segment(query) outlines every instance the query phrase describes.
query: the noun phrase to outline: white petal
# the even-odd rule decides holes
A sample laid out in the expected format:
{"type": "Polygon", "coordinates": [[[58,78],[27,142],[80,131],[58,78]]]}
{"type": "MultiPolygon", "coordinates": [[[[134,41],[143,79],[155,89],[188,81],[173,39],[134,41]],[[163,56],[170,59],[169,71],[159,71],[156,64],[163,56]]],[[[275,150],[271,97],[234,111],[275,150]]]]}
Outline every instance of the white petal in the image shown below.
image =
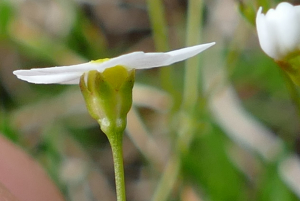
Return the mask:
{"type": "Polygon", "coordinates": [[[31,83],[42,84],[78,84],[81,75],[91,70],[96,70],[102,72],[106,69],[114,66],[121,65],[129,69],[142,69],[151,68],[169,65],[173,63],[181,61],[196,55],[215,44],[216,43],[210,43],[181,49],[165,53],[153,53],[135,52],[119,56],[103,62],[102,63],[94,61],[86,63],[75,65],[57,67],[41,68],[35,68],[28,70],[18,70],[13,72],[18,78],[31,83]]]}
{"type": "Polygon", "coordinates": [[[66,66],[55,67],[43,68],[35,68],[28,70],[17,70],[13,72],[18,78],[31,83],[42,84],[55,84],[53,83],[62,84],[78,84],[80,77],[82,74],[91,70],[97,70],[102,73],[106,68],[112,67],[118,65],[122,65],[122,62],[129,60],[133,60],[141,55],[146,54],[142,52],[134,52],[128,54],[117,57],[104,62],[103,63],[91,62],[81,64],[66,66]]]}
{"type": "MultiPolygon", "coordinates": [[[[257,31],[260,44],[261,47],[266,54],[271,57],[275,59],[278,57],[277,38],[276,33],[273,26],[268,23],[268,22],[265,15],[261,13],[262,11],[262,7],[260,7],[257,13],[256,20],[257,31]]],[[[275,11],[272,9],[271,8],[268,12],[269,15],[273,13],[275,11]]]]}
{"type": "MultiPolygon", "coordinates": [[[[20,79],[31,83],[40,84],[77,84],[79,83],[79,79],[82,74],[83,73],[77,72],[69,73],[71,72],[65,73],[51,74],[47,74],[41,75],[43,74],[37,75],[21,75],[16,71],[13,73],[20,79]]],[[[26,74],[30,74],[30,72],[26,72],[26,74]]]]}
{"type": "Polygon", "coordinates": [[[40,68],[33,68],[29,70],[16,70],[17,74],[24,75],[32,75],[30,76],[38,75],[53,74],[64,73],[75,72],[79,72],[83,73],[91,70],[95,70],[99,64],[100,63],[92,62],[89,62],[85,63],[73,65],[65,66],[54,67],[40,68]]]}
{"type": "Polygon", "coordinates": [[[276,31],[278,34],[279,50],[281,55],[284,56],[288,53],[291,52],[295,51],[296,48],[300,41],[299,37],[300,29],[299,21],[299,17],[296,10],[293,5],[289,4],[290,3],[283,2],[278,5],[276,9],[276,15],[273,16],[274,23],[276,26],[276,31]]]}
{"type": "Polygon", "coordinates": [[[41,68],[35,68],[28,70],[17,70],[13,72],[19,79],[32,83],[41,84],[55,84],[53,83],[62,84],[74,84],[79,83],[79,79],[82,74],[87,71],[92,70],[96,68],[98,64],[95,64],[91,62],[87,63],[85,63],[76,65],[66,66],[57,67],[41,68]]]}
{"type": "Polygon", "coordinates": [[[294,6],[294,8],[298,14],[299,16],[300,14],[300,5],[296,6],[294,6]]]}
{"type": "Polygon", "coordinates": [[[138,52],[135,52],[123,55],[111,59],[106,62],[101,63],[97,68],[98,71],[101,72],[105,70],[107,68],[112,67],[117,65],[121,65],[124,66],[129,69],[149,68],[156,67],[170,58],[171,56],[165,53],[150,53],[138,52]]]}
{"type": "Polygon", "coordinates": [[[171,58],[167,61],[165,65],[171,65],[171,64],[185,60],[198,54],[212,46],[215,45],[215,42],[213,42],[211,43],[203,44],[194,46],[181,49],[168,52],[167,54],[171,55],[171,58]]]}
{"type": "Polygon", "coordinates": [[[215,41],[211,43],[203,44],[185,48],[164,53],[145,53],[145,56],[143,65],[134,64],[136,65],[136,69],[144,69],[158,67],[170,65],[177,62],[187,59],[196,55],[215,44],[215,41]],[[163,60],[156,59],[163,56],[164,55],[165,55],[167,59],[163,60]],[[148,60],[150,61],[148,62],[144,62],[148,60]]]}
{"type": "MultiPolygon", "coordinates": [[[[109,60],[102,63],[92,62],[85,63],[81,64],[66,66],[55,67],[41,68],[35,68],[28,70],[17,70],[13,72],[19,79],[32,83],[41,84],[78,84],[80,77],[82,74],[91,70],[97,70],[102,73],[106,68],[112,67],[118,65],[124,65],[123,63],[139,58],[146,54],[143,52],[134,52],[132,53],[126,54],[109,60]]],[[[165,57],[159,59],[166,59],[165,57]]]]}

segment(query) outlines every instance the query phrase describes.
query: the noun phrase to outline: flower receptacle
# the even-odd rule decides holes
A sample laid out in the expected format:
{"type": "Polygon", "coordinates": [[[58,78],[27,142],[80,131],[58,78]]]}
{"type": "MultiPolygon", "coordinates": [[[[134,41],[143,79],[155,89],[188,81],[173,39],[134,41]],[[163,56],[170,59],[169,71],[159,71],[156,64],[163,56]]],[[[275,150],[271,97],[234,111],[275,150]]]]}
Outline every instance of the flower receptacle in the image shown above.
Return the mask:
{"type": "Polygon", "coordinates": [[[101,72],[94,70],[88,72],[81,76],[80,81],[80,87],[86,103],[87,108],[91,116],[96,119],[100,126],[102,131],[109,137],[112,133],[121,133],[125,130],[127,121],[126,117],[131,107],[132,103],[132,90],[134,83],[135,73],[134,69],[128,71],[125,67],[121,66],[114,66],[116,67],[109,68],[101,72]]]}

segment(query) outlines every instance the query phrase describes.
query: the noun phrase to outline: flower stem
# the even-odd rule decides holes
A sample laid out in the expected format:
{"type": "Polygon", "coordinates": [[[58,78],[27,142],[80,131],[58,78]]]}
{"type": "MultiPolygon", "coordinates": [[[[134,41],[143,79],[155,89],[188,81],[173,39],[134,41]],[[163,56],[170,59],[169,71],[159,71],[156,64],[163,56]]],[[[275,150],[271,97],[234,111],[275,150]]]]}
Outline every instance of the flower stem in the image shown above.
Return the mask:
{"type": "MultiPolygon", "coordinates": [[[[153,37],[154,42],[156,50],[160,52],[164,52],[169,50],[168,38],[167,29],[167,24],[165,16],[164,8],[162,0],[147,0],[148,10],[148,12],[152,29],[153,37]]],[[[173,88],[172,79],[172,71],[171,67],[165,67],[160,69],[160,74],[162,87],[166,90],[170,92],[171,92],[173,88]]]]}
{"type": "Polygon", "coordinates": [[[117,201],[126,201],[125,186],[124,171],[123,160],[123,156],[122,141],[123,133],[115,133],[112,135],[107,135],[111,146],[113,157],[114,165],[115,177],[116,191],[117,197],[117,201]]]}
{"type": "Polygon", "coordinates": [[[286,89],[287,88],[292,101],[294,102],[292,103],[294,103],[297,110],[298,117],[300,117],[300,96],[296,86],[290,78],[285,72],[282,72],[283,77],[286,85],[286,89]]]}
{"type": "Polygon", "coordinates": [[[168,198],[175,184],[179,174],[180,170],[181,163],[180,158],[176,155],[175,155],[171,158],[170,158],[168,162],[164,171],[164,173],[160,181],[156,191],[152,199],[152,201],[163,201],[168,200],[168,198]]]}
{"type": "Polygon", "coordinates": [[[149,0],[147,1],[148,7],[148,11],[152,28],[153,33],[153,37],[155,45],[155,48],[159,51],[167,51],[169,48],[168,43],[167,32],[167,28],[165,17],[164,9],[163,5],[162,0],[149,0]]]}
{"type": "MultiPolygon", "coordinates": [[[[185,72],[184,85],[183,104],[183,108],[187,109],[187,108],[191,109],[190,107],[194,106],[196,102],[198,97],[199,83],[199,56],[194,57],[189,59],[185,62],[185,72]]],[[[186,40],[186,46],[195,45],[199,43],[201,33],[202,15],[203,0],[189,0],[188,5],[187,29],[186,40]]]]}

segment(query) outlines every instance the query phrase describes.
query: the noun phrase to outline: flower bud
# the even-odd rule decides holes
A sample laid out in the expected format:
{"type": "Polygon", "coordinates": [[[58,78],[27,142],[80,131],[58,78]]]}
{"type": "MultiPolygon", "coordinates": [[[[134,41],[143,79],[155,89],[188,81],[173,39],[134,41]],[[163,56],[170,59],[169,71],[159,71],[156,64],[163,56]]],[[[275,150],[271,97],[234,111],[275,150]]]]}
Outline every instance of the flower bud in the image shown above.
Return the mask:
{"type": "Polygon", "coordinates": [[[95,70],[90,71],[81,76],[80,81],[80,87],[86,103],[88,111],[93,118],[97,120],[102,130],[106,135],[110,135],[117,132],[119,133],[125,130],[127,121],[126,118],[132,104],[132,89],[134,84],[135,70],[128,70],[122,66],[117,66],[105,69],[102,73],[95,70]]]}

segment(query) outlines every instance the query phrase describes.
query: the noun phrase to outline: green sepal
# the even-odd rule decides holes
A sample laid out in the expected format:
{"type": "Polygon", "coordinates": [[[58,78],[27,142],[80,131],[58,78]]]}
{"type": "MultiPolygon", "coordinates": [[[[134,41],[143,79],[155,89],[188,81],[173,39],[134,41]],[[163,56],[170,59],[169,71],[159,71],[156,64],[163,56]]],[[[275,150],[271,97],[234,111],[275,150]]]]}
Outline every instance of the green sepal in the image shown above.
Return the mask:
{"type": "Polygon", "coordinates": [[[135,70],[131,70],[129,71],[125,68],[121,66],[115,66],[117,67],[108,68],[102,73],[95,70],[87,72],[87,74],[82,75],[80,79],[80,87],[85,100],[87,108],[91,116],[96,119],[100,126],[102,131],[108,136],[114,133],[119,133],[124,131],[126,127],[127,121],[127,114],[131,108],[132,102],[132,90],[134,83],[135,74],[135,70]]]}
{"type": "Polygon", "coordinates": [[[282,69],[287,73],[291,80],[298,86],[300,86],[300,54],[298,57],[299,51],[296,55],[294,54],[290,54],[289,57],[286,58],[282,61],[278,61],[276,62],[281,68],[282,69]]]}

